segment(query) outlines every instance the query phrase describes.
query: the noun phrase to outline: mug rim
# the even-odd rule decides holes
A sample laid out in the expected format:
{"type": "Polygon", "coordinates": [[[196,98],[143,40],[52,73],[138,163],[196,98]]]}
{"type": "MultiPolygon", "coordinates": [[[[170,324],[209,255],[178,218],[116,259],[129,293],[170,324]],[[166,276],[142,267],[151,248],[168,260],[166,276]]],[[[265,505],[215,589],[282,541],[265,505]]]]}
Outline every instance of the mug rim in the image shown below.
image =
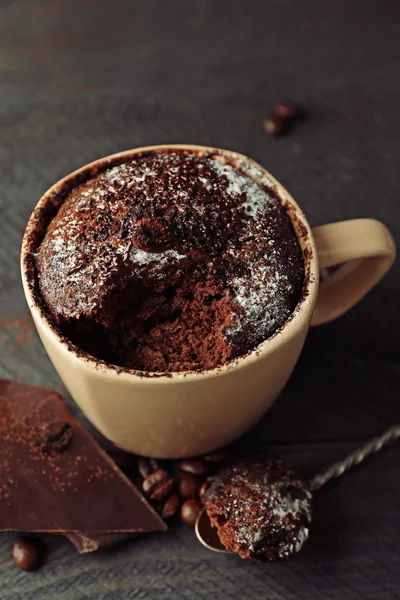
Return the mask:
{"type": "Polygon", "coordinates": [[[301,330],[306,322],[308,327],[316,303],[319,280],[319,271],[318,256],[311,228],[302,210],[288,191],[268,170],[252,159],[240,153],[215,147],[189,144],[160,144],[131,149],[105,156],[89,163],[65,176],[55,183],[41,196],[28,221],[23,237],[21,251],[21,274],[24,291],[30,311],[51,338],[54,343],[59,345],[69,359],[101,377],[117,377],[119,381],[139,380],[144,383],[160,384],[195,381],[201,381],[210,377],[226,375],[233,371],[247,367],[272,354],[280,345],[289,343],[301,330]],[[34,285],[28,266],[29,260],[34,252],[31,234],[39,228],[41,211],[60,191],[69,181],[80,180],[90,179],[93,169],[104,170],[124,162],[129,158],[145,152],[160,151],[183,150],[199,155],[211,153],[240,165],[240,169],[258,183],[262,183],[271,189],[285,208],[290,219],[303,255],[305,270],[302,295],[293,312],[280,329],[252,350],[212,369],[174,372],[145,372],[135,369],[127,369],[103,362],[80,349],[57,331],[41,308],[34,294],[34,285]]]}

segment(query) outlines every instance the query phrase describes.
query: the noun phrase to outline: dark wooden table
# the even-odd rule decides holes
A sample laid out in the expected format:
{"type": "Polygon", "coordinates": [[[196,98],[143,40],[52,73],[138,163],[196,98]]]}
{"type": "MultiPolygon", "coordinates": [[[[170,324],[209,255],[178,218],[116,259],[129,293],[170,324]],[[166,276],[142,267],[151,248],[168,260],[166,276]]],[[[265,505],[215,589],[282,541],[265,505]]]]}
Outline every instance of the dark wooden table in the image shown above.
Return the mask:
{"type": "MultiPolygon", "coordinates": [[[[267,166],[292,192],[314,224],[362,216],[381,218],[400,238],[400,4],[387,1],[320,2],[316,0],[187,1],[1,0],[0,11],[0,375],[57,388],[69,400],[30,323],[21,288],[18,263],[20,242],[26,221],[42,192],[62,175],[104,154],[142,145],[167,142],[187,142],[215,145],[244,152],[267,166]],[[262,127],[263,117],[281,96],[291,96],[309,108],[310,117],[285,138],[269,139],[262,127]]],[[[400,598],[400,446],[396,445],[320,493],[316,500],[313,533],[303,552],[286,563],[260,566],[229,556],[212,554],[198,544],[192,531],[177,525],[167,534],[144,537],[112,551],[81,557],[62,539],[51,548],[44,568],[30,575],[18,570],[9,559],[13,535],[0,535],[0,598],[4,600],[69,599],[124,600],[129,598],[224,599],[248,598],[276,600],[307,599],[386,600],[400,598]]],[[[400,371],[399,262],[381,284],[344,318],[311,332],[298,367],[280,401],[247,438],[312,470],[344,455],[363,440],[400,421],[399,377],[400,371]]]]}

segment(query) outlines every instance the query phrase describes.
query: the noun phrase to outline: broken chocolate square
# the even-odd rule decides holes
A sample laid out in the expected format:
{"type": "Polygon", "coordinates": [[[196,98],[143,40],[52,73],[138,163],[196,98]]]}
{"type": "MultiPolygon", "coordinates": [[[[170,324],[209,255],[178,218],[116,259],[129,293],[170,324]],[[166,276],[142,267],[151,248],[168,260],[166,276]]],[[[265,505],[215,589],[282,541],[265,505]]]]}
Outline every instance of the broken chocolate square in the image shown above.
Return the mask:
{"type": "Polygon", "coordinates": [[[142,532],[165,531],[167,526],[136,488],[102,449],[77,419],[73,417],[60,396],[53,391],[0,378],[0,531],[48,532],[68,534],[79,550],[83,540],[89,540],[93,549],[109,544],[127,534],[142,532]]]}

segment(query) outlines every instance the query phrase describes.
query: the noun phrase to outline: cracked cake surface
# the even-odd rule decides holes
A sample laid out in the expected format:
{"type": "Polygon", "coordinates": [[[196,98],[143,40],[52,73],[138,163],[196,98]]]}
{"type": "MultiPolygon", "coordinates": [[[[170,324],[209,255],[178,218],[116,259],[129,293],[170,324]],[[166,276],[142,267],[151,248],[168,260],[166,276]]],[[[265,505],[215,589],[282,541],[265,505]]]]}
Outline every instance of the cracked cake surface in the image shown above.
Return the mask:
{"type": "Polygon", "coordinates": [[[104,171],[72,190],[49,225],[35,257],[41,295],[57,327],[71,342],[95,357],[118,366],[152,372],[183,371],[214,368],[252,350],[283,326],[293,311],[301,296],[304,274],[302,253],[287,212],[271,190],[255,181],[239,169],[215,155],[200,156],[186,151],[154,152],[133,156],[127,162],[104,171]]]}

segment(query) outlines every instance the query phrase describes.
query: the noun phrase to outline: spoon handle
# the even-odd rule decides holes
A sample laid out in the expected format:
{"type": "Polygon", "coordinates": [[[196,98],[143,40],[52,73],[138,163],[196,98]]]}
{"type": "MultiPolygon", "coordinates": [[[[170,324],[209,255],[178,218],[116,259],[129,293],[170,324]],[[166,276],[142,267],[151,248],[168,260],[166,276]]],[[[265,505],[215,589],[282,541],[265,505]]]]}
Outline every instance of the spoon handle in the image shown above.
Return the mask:
{"type": "Polygon", "coordinates": [[[314,491],[320,488],[332,479],[339,477],[353,467],[361,463],[369,456],[380,451],[383,447],[400,438],[400,425],[394,425],[383,433],[373,438],[363,446],[350,454],[345,459],[336,462],[323,472],[316,475],[309,481],[310,489],[314,491]]]}

